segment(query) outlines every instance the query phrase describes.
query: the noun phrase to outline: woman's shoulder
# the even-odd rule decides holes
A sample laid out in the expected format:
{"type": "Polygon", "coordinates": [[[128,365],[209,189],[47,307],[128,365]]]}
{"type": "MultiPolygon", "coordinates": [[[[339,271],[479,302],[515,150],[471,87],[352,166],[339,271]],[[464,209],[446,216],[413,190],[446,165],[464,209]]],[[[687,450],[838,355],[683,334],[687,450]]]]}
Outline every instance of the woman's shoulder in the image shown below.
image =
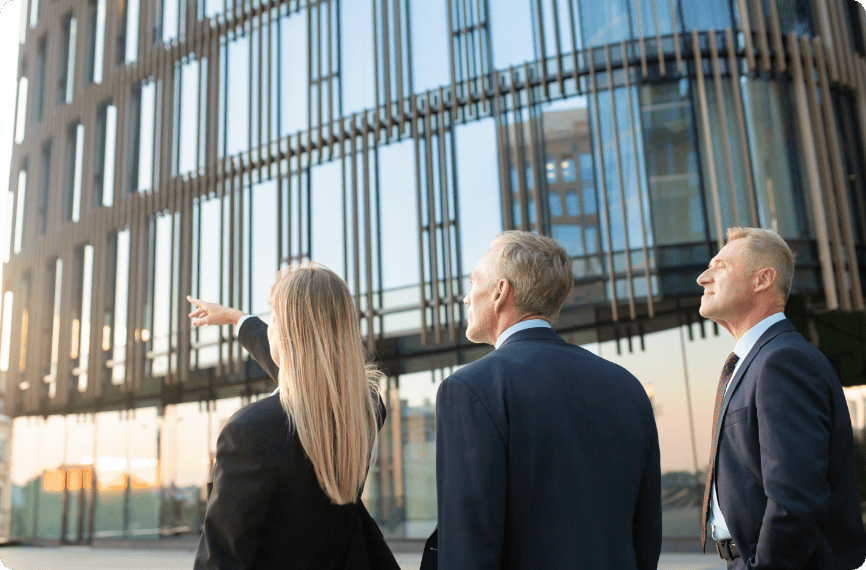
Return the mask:
{"type": "Polygon", "coordinates": [[[278,395],[274,394],[258,400],[243,407],[232,415],[226,424],[226,427],[239,428],[251,431],[265,437],[276,431],[284,433],[287,427],[287,417],[281,405],[278,395]]]}

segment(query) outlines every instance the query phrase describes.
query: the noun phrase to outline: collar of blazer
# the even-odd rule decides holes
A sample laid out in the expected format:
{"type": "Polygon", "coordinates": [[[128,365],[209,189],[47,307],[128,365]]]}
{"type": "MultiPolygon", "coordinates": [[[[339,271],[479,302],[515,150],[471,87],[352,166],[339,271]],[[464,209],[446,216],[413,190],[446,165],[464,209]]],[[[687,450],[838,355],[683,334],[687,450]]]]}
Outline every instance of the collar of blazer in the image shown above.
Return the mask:
{"type": "Polygon", "coordinates": [[[550,340],[564,342],[564,339],[551,328],[545,327],[532,327],[534,328],[525,329],[517,332],[508,337],[500,346],[499,349],[500,349],[514,342],[525,340],[550,340]]]}
{"type": "Polygon", "coordinates": [[[763,347],[771,340],[782,333],[796,331],[796,329],[788,319],[784,319],[770,326],[758,340],[743,360],[739,367],[728,388],[720,409],[718,425],[716,427],[715,439],[716,443],[716,453],[718,452],[719,438],[723,423],[723,419],[732,396],[750,364],[763,347]]]}

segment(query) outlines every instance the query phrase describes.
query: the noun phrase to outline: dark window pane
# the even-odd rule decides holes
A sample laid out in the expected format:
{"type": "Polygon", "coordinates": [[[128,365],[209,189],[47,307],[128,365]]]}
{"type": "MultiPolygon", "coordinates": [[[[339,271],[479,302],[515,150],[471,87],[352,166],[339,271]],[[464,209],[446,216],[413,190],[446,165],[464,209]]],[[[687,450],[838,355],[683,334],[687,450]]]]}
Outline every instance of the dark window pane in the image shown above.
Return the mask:
{"type": "Polygon", "coordinates": [[[578,196],[575,191],[568,191],[566,195],[566,201],[567,211],[569,216],[580,216],[580,209],[578,196]]]}

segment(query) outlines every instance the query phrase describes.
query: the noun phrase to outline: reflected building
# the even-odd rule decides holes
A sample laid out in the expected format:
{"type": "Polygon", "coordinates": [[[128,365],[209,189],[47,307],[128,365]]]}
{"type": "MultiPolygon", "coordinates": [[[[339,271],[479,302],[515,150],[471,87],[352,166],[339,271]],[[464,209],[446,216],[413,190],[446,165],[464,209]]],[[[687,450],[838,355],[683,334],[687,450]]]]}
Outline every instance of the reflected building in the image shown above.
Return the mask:
{"type": "Polygon", "coordinates": [[[325,264],[344,277],[353,293],[366,346],[389,373],[382,389],[389,411],[363,497],[389,538],[424,538],[435,524],[435,402],[438,385],[454,370],[491,350],[466,341],[463,299],[474,264],[498,232],[517,227],[559,239],[574,260],[575,285],[556,328],[563,336],[625,366],[652,390],[662,450],[665,538],[695,542],[718,371],[733,342],[698,315],[701,290],[694,281],[723,242],[726,226],[772,227],[791,243],[799,260],[788,314],[805,336],[826,352],[846,386],[865,384],[866,361],[862,266],[866,260],[866,148],[866,12],[853,0],[668,0],[424,0],[65,1],[27,0],[22,14],[12,172],[9,184],[0,324],[0,535],[17,538],[86,542],[101,539],[199,534],[219,430],[234,412],[275,387],[241,348],[231,328],[192,329],[185,293],[268,318],[267,292],[280,266],[308,258],[325,264]]]}

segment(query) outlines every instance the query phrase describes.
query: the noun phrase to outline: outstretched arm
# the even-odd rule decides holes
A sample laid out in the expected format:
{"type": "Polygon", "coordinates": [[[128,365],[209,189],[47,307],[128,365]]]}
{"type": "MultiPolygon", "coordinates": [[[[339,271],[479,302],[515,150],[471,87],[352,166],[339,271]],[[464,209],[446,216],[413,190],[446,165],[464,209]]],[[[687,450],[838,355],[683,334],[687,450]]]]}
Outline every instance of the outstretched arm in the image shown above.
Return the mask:
{"type": "MultiPolygon", "coordinates": [[[[278,382],[279,368],[272,358],[267,332],[267,325],[257,317],[249,317],[243,324],[237,338],[240,343],[273,380],[278,382]]],[[[247,314],[244,312],[217,304],[218,303],[207,302],[187,296],[187,300],[197,307],[190,315],[193,326],[218,325],[237,325],[239,320],[247,314]]]]}

